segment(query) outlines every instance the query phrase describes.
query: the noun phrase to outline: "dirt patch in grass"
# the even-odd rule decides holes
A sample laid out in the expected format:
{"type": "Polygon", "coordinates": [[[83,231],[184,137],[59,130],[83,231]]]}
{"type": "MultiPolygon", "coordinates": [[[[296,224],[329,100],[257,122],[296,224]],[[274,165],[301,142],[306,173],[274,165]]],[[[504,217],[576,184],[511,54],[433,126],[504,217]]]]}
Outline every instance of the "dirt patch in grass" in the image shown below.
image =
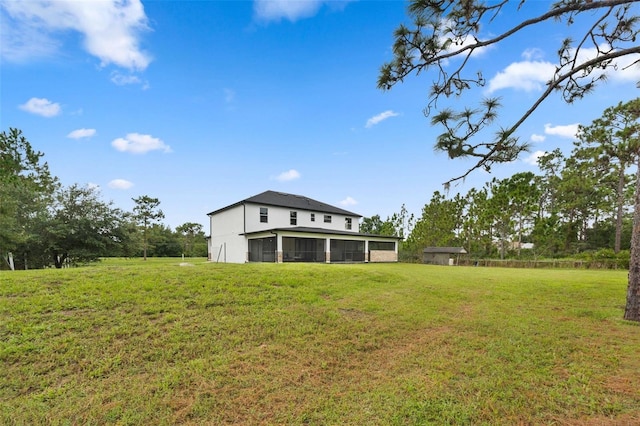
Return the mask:
{"type": "MultiPolygon", "coordinates": [[[[264,344],[242,355],[230,365],[229,369],[219,382],[200,383],[198,392],[178,398],[174,404],[176,422],[191,421],[202,397],[218,407],[216,421],[227,424],[263,424],[296,423],[306,415],[321,410],[328,404],[340,405],[379,389],[397,388],[400,393],[406,376],[411,376],[412,380],[420,381],[426,389],[434,386],[426,371],[417,371],[411,360],[446,350],[448,337],[452,331],[448,326],[413,331],[397,339],[389,339],[375,343],[367,340],[373,336],[353,336],[352,350],[347,353],[343,351],[343,342],[333,348],[330,344],[301,352],[297,346],[264,344]]],[[[360,317],[363,313],[347,310],[345,314],[360,317]]]]}
{"type": "Polygon", "coordinates": [[[624,414],[614,417],[605,417],[601,416],[591,417],[583,417],[576,419],[565,419],[559,418],[555,419],[555,424],[562,426],[636,426],[640,424],[640,414],[630,413],[632,414],[624,414]]]}
{"type": "Polygon", "coordinates": [[[636,373],[634,377],[627,376],[623,377],[619,376],[611,376],[606,379],[604,386],[609,390],[614,393],[619,394],[640,396],[640,387],[637,386],[640,380],[640,375],[636,373]]]}

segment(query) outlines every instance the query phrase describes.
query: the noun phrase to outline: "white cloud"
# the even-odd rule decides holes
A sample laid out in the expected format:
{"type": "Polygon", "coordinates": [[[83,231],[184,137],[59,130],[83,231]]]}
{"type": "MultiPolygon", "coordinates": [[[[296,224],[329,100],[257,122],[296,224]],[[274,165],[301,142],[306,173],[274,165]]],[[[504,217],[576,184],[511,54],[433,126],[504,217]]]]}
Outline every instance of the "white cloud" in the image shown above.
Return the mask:
{"type": "Polygon", "coordinates": [[[535,61],[524,61],[510,64],[510,65],[490,80],[487,91],[491,93],[504,88],[511,88],[519,90],[527,91],[541,90],[552,77],[555,71],[555,66],[549,62],[535,61]]]}
{"type": "Polygon", "coordinates": [[[151,61],[151,57],[140,49],[140,33],[148,29],[144,8],[140,0],[68,1],[31,0],[27,1],[0,1],[3,29],[1,41],[3,58],[17,61],[35,57],[55,54],[61,44],[59,36],[70,30],[82,34],[83,44],[87,52],[100,59],[102,67],[111,64],[134,70],[144,70],[151,61]]]}
{"type": "Polygon", "coordinates": [[[544,129],[545,127],[545,134],[558,136],[571,139],[575,138],[578,132],[579,122],[574,124],[553,126],[550,124],[545,124],[544,129]]]}
{"type": "Polygon", "coordinates": [[[11,5],[11,2],[4,3],[0,1],[0,35],[0,57],[4,60],[17,63],[24,62],[34,57],[48,57],[58,50],[60,43],[44,34],[37,27],[28,25],[18,20],[14,20],[4,11],[6,6],[11,5]]]}
{"type": "Polygon", "coordinates": [[[148,82],[133,74],[126,75],[116,71],[111,73],[110,81],[119,86],[130,85],[135,84],[142,85],[142,88],[146,90],[149,86],[148,82]]]}
{"type": "Polygon", "coordinates": [[[155,138],[150,135],[135,133],[128,133],[125,138],[119,138],[112,141],[112,146],[117,150],[123,152],[128,152],[136,154],[141,154],[155,150],[160,150],[166,153],[171,152],[171,148],[162,141],[161,139],[155,138]]]}
{"type": "MultiPolygon", "coordinates": [[[[495,75],[489,82],[487,92],[491,93],[504,88],[512,88],[518,90],[531,91],[540,90],[552,79],[557,66],[547,61],[535,60],[542,57],[542,51],[538,49],[527,49],[522,54],[524,61],[512,63],[503,70],[495,75]]],[[[640,60],[640,54],[622,56],[612,64],[616,67],[610,68],[605,72],[611,81],[625,83],[630,82],[634,83],[640,80],[640,65],[636,62],[640,60]]],[[[577,60],[578,65],[596,57],[598,51],[594,48],[586,48],[580,50],[577,60]]],[[[592,78],[602,74],[602,70],[597,69],[592,72],[592,78]]],[[[606,51],[606,46],[601,48],[606,51]]]]}
{"type": "MultiPolygon", "coordinates": [[[[610,81],[624,83],[630,82],[635,83],[640,79],[640,66],[637,62],[634,66],[634,62],[640,61],[640,54],[635,54],[631,55],[627,55],[619,58],[613,62],[614,68],[609,68],[606,72],[610,81]]],[[[596,48],[592,48],[588,49],[582,49],[578,57],[578,61],[581,63],[595,58],[598,52],[596,48]]],[[[597,69],[593,71],[592,75],[595,76],[601,75],[604,71],[597,69]]],[[[604,50],[608,48],[604,46],[600,48],[604,50]]]]}
{"type": "Polygon", "coordinates": [[[90,182],[85,186],[89,189],[93,191],[98,192],[100,191],[100,185],[92,182],[90,182]]]}
{"type": "Polygon", "coordinates": [[[537,60],[541,59],[544,55],[544,53],[541,49],[537,48],[528,48],[523,52],[521,56],[527,61],[537,60]]]}
{"type": "Polygon", "coordinates": [[[83,128],[72,131],[67,136],[67,137],[73,139],[78,139],[91,137],[96,134],[96,130],[94,129],[90,129],[83,128]]]}
{"type": "Polygon", "coordinates": [[[356,200],[349,196],[348,195],[345,199],[339,202],[340,205],[346,207],[353,206],[357,204],[358,204],[356,200]]]}
{"type": "Polygon", "coordinates": [[[258,20],[267,21],[279,20],[283,18],[293,22],[303,18],[307,18],[316,14],[323,4],[324,0],[299,0],[295,1],[287,0],[254,0],[254,15],[258,20]]]}
{"type": "Polygon", "coordinates": [[[291,181],[294,180],[298,179],[302,176],[301,175],[298,171],[294,169],[290,169],[290,170],[280,173],[275,179],[281,182],[291,181]]]}
{"type": "Polygon", "coordinates": [[[368,119],[365,126],[367,128],[369,128],[389,118],[394,117],[399,115],[399,113],[397,113],[391,110],[387,110],[379,114],[368,119]]]}
{"type": "Polygon", "coordinates": [[[533,134],[532,135],[530,138],[532,142],[534,142],[538,143],[542,142],[547,138],[543,135],[533,134]]]}
{"type": "Polygon", "coordinates": [[[636,54],[634,55],[629,55],[621,58],[616,62],[618,70],[619,71],[611,73],[611,78],[613,81],[617,81],[625,83],[628,82],[636,83],[636,82],[640,81],[640,62],[640,54],[636,54]]]}
{"type": "Polygon", "coordinates": [[[114,189],[125,190],[131,188],[134,184],[131,182],[124,179],[113,179],[115,180],[111,180],[108,184],[108,187],[114,189]]]}
{"type": "Polygon", "coordinates": [[[524,162],[531,165],[537,165],[538,163],[538,159],[547,153],[544,151],[539,150],[532,153],[528,156],[524,158],[523,159],[524,162]]]}
{"type": "Polygon", "coordinates": [[[226,89],[223,89],[225,102],[229,104],[234,102],[236,94],[234,90],[228,88],[224,88],[226,89]]]}
{"type": "Polygon", "coordinates": [[[43,116],[44,117],[52,117],[57,115],[61,113],[61,108],[58,103],[54,103],[45,98],[34,98],[29,99],[25,104],[20,105],[19,108],[30,113],[43,116]]]}

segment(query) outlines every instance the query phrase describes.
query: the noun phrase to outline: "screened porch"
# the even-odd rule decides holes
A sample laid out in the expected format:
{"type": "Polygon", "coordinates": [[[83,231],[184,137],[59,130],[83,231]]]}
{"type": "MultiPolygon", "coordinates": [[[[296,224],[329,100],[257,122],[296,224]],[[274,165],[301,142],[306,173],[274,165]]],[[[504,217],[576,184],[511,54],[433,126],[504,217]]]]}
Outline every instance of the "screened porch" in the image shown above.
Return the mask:
{"type": "Polygon", "coordinates": [[[283,237],[282,242],[283,262],[326,262],[326,239],[289,237],[283,237]]]}

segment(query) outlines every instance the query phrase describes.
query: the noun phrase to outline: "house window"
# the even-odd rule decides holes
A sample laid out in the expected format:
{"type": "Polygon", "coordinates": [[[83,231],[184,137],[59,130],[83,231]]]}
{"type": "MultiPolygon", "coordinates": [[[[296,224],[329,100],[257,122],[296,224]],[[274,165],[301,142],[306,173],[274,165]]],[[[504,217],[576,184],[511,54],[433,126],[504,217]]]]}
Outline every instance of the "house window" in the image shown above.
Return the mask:
{"type": "Polygon", "coordinates": [[[291,211],[290,214],[290,225],[297,225],[297,212],[295,211],[291,211]]]}
{"type": "Polygon", "coordinates": [[[324,215],[324,223],[331,223],[332,219],[331,215],[324,215]]]}
{"type": "Polygon", "coordinates": [[[260,222],[263,223],[268,223],[268,208],[265,208],[261,207],[260,210],[260,222]]]}
{"type": "Polygon", "coordinates": [[[315,213],[311,213],[310,218],[311,222],[315,222],[315,213]]]}
{"type": "Polygon", "coordinates": [[[352,218],[345,218],[345,229],[350,230],[352,229],[352,218]]]}

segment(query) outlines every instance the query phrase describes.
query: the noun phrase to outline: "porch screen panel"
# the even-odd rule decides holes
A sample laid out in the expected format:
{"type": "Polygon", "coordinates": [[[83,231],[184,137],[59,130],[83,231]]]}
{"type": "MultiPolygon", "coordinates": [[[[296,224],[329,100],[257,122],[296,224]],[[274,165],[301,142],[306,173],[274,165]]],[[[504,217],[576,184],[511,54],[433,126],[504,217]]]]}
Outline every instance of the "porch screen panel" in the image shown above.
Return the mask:
{"type": "Polygon", "coordinates": [[[391,251],[395,250],[395,242],[386,242],[374,241],[370,241],[369,244],[369,249],[372,250],[378,250],[391,251]]]}
{"type": "Polygon", "coordinates": [[[256,262],[275,262],[276,258],[276,239],[272,237],[271,238],[255,239],[249,240],[249,261],[256,262]]]}
{"type": "Polygon", "coordinates": [[[325,258],[325,240],[321,239],[309,238],[283,237],[283,260],[286,262],[293,262],[297,261],[302,262],[324,262],[325,258]]]}
{"type": "Polygon", "coordinates": [[[364,241],[341,240],[333,239],[331,241],[331,262],[362,262],[365,260],[364,245],[365,247],[364,241]]]}

